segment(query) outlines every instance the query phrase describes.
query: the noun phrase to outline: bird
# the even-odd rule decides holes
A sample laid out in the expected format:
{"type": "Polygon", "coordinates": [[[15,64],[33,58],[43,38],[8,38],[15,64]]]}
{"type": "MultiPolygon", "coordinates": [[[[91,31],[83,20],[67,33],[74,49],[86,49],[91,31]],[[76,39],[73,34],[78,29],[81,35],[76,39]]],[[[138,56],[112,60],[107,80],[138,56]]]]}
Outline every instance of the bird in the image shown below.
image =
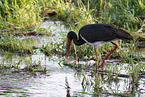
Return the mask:
{"type": "MultiPolygon", "coordinates": [[[[102,45],[103,43],[110,42],[114,45],[115,45],[115,48],[102,60],[102,64],[101,65],[103,70],[105,62],[105,61],[118,47],[118,45],[114,42],[112,41],[117,40],[132,40],[134,39],[133,36],[132,36],[126,31],[122,29],[117,28],[109,24],[89,24],[84,26],[79,30],[78,37],[77,34],[73,31],[69,31],[67,35],[67,49],[65,59],[66,60],[68,59],[69,51],[70,53],[70,48],[72,40],[73,40],[74,44],[78,46],[82,45],[86,43],[87,43],[93,47],[95,52],[96,57],[96,61],[98,61],[98,55],[96,49],[96,47],[102,45]]],[[[96,68],[98,71],[98,64],[97,62],[96,68]]]]}

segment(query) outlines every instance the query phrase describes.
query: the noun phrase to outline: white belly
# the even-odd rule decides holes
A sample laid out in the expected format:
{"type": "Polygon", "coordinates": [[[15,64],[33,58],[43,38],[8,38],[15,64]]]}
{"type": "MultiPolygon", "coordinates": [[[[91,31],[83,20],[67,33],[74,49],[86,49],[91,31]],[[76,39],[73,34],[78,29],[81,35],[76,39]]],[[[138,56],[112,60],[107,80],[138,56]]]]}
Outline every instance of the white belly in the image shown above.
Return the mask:
{"type": "Polygon", "coordinates": [[[95,47],[103,45],[104,41],[100,41],[92,43],[88,42],[87,40],[80,35],[82,39],[93,47],[95,47]]]}
{"type": "Polygon", "coordinates": [[[104,42],[102,41],[98,41],[100,42],[88,43],[89,44],[93,47],[102,46],[104,42]]]}

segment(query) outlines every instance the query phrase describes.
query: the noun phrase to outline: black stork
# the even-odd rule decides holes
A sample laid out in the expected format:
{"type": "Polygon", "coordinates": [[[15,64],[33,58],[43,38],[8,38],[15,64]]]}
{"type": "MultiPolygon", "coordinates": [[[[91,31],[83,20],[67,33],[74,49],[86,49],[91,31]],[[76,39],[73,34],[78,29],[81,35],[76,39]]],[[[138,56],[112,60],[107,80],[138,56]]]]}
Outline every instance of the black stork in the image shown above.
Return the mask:
{"type": "MultiPolygon", "coordinates": [[[[98,46],[106,42],[110,42],[115,45],[115,48],[102,60],[102,64],[101,65],[103,70],[105,61],[118,47],[118,45],[112,41],[115,40],[121,39],[124,40],[133,40],[133,38],[129,33],[124,30],[116,28],[114,26],[107,24],[88,24],[90,25],[86,25],[82,27],[79,31],[78,38],[77,37],[76,33],[72,31],[70,31],[67,35],[68,40],[66,56],[65,60],[67,60],[69,53],[72,40],[73,40],[74,44],[78,46],[83,45],[81,44],[87,43],[89,44],[94,48],[96,56],[96,62],[98,59],[98,54],[97,56],[96,46],[98,46]]],[[[97,70],[98,68],[98,62],[96,68],[97,70]]]]}

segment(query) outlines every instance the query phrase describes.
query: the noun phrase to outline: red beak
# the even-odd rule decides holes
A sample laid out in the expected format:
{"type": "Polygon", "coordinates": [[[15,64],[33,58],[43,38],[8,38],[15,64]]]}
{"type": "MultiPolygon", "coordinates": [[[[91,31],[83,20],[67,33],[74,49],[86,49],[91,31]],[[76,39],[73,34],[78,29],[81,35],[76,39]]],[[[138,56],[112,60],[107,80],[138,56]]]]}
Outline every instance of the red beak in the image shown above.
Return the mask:
{"type": "Polygon", "coordinates": [[[68,37],[67,49],[65,60],[67,60],[69,53],[72,40],[71,41],[68,37]]]}

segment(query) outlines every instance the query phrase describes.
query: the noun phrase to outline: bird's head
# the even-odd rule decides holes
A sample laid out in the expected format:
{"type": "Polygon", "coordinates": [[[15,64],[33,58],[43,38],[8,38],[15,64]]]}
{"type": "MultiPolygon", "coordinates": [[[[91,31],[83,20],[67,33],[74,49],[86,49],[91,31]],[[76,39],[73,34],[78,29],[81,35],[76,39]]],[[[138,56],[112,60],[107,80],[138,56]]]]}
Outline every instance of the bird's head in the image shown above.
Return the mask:
{"type": "Polygon", "coordinates": [[[73,37],[73,33],[75,32],[71,31],[67,34],[67,50],[65,60],[67,60],[69,53],[71,44],[73,37]]]}
{"type": "Polygon", "coordinates": [[[71,40],[72,40],[74,35],[75,35],[75,32],[71,31],[67,34],[67,38],[71,40]]]}

